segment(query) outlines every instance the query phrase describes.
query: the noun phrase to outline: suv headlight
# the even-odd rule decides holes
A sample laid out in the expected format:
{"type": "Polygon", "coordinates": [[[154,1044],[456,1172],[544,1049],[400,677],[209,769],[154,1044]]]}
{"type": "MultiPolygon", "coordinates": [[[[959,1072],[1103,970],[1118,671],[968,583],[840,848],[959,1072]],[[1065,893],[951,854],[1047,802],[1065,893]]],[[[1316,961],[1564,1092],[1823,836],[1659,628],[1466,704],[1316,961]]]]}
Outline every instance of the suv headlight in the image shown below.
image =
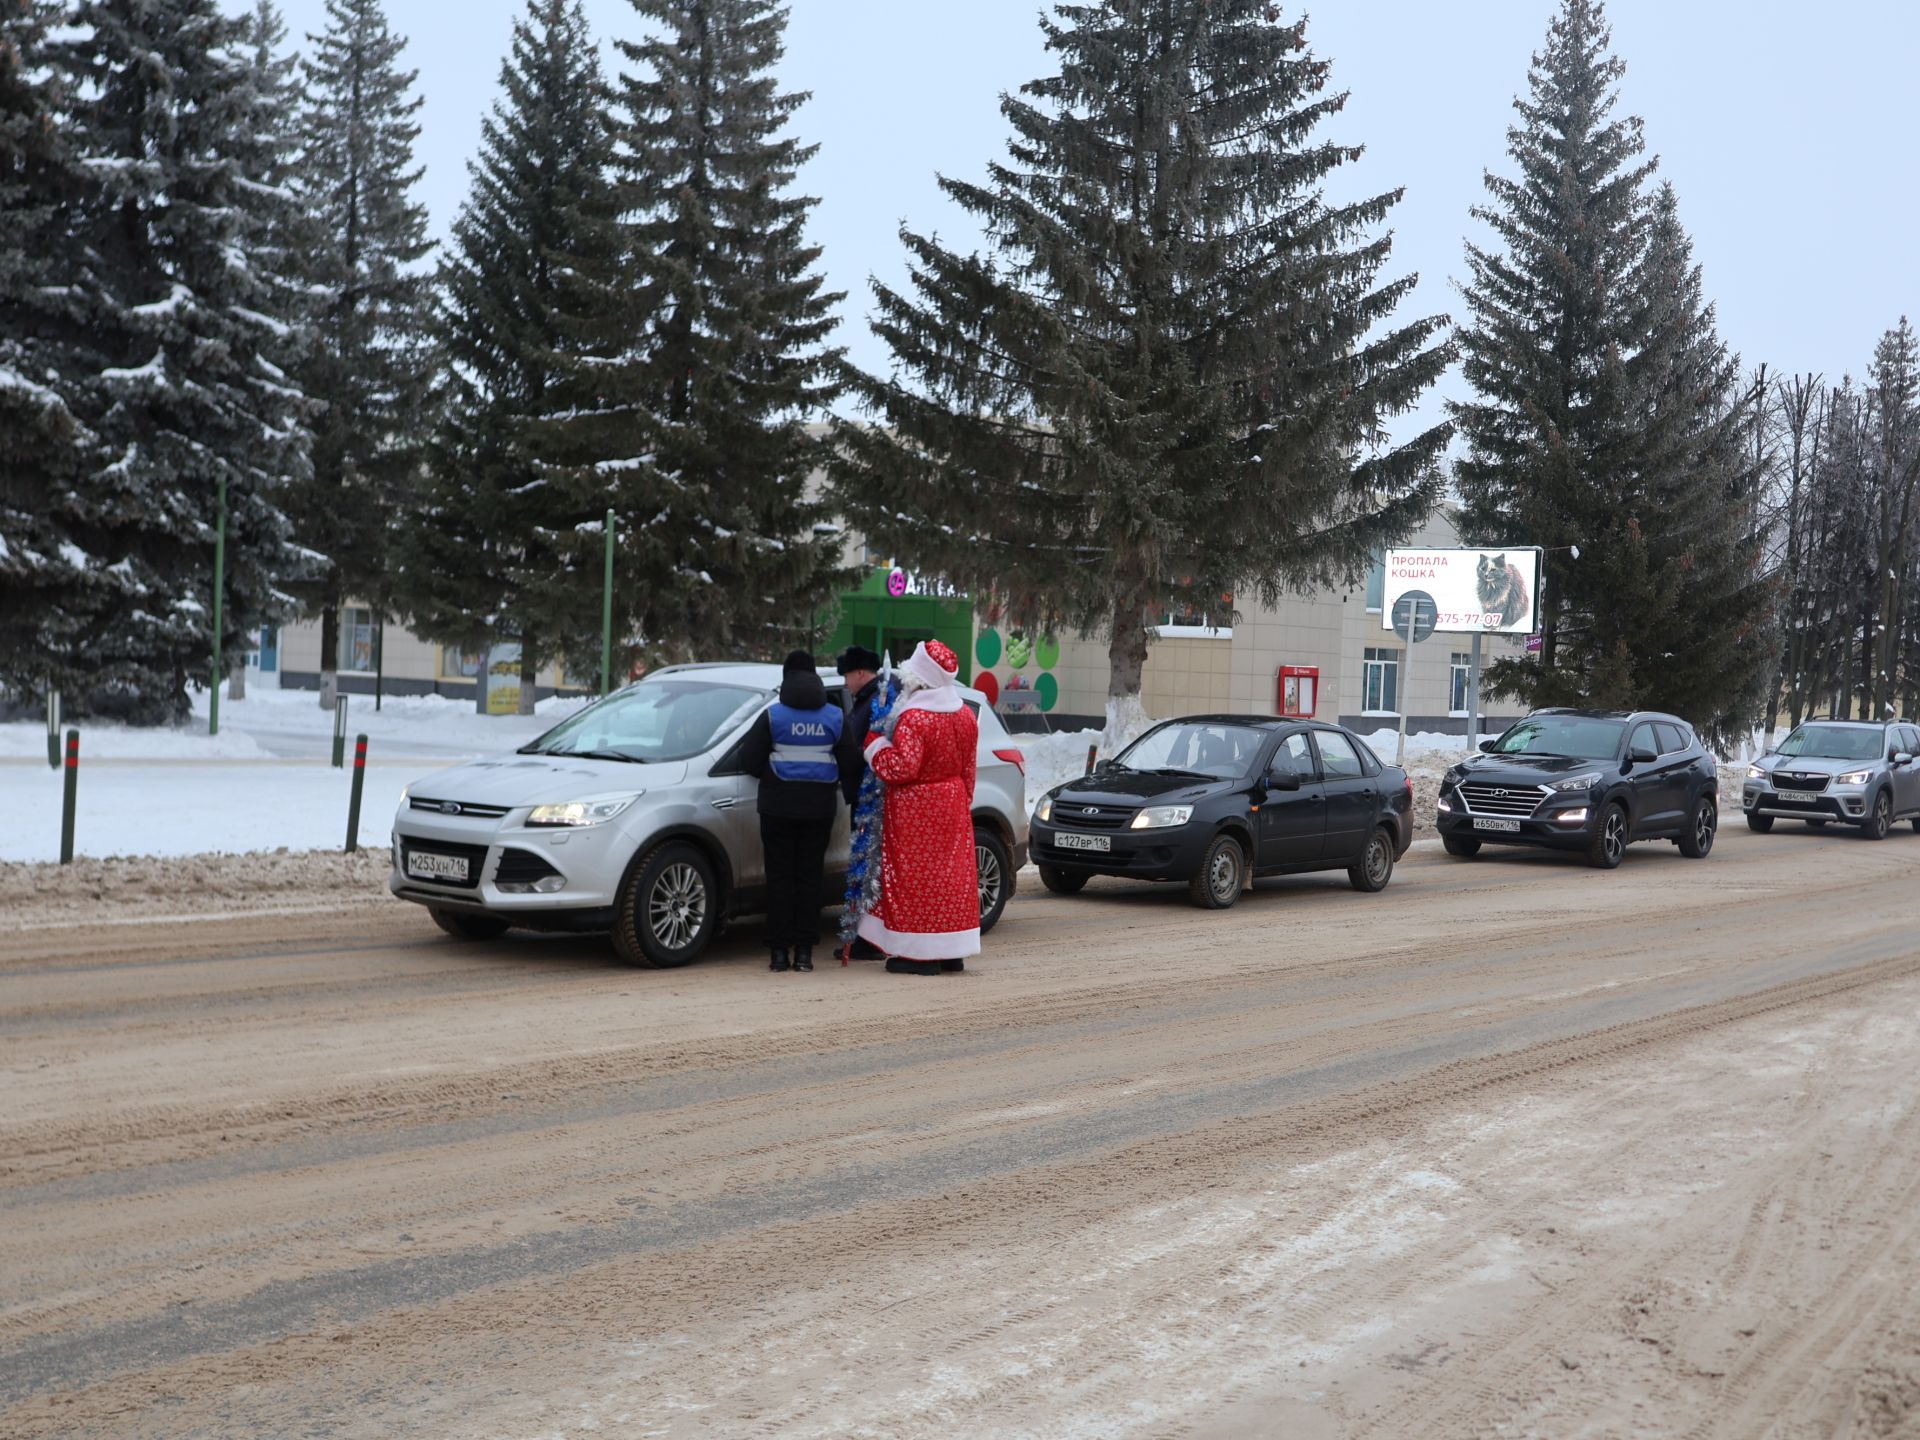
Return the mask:
{"type": "Polygon", "coordinates": [[[1050,822],[1053,805],[1053,795],[1045,795],[1039,802],[1036,808],[1035,817],[1042,822],[1050,822]]]}
{"type": "Polygon", "coordinates": [[[1557,792],[1563,793],[1588,791],[1600,783],[1603,777],[1599,772],[1590,772],[1555,783],[1552,788],[1557,792]]]}
{"type": "Polygon", "coordinates": [[[1130,828],[1138,830],[1143,829],[1167,828],[1185,825],[1190,821],[1193,811],[1192,805],[1147,807],[1135,815],[1130,828]]]}
{"type": "Polygon", "coordinates": [[[577,801],[538,805],[532,809],[525,824],[530,828],[559,827],[587,827],[600,824],[617,816],[638,799],[641,792],[622,795],[594,797],[577,801]]]}
{"type": "Polygon", "coordinates": [[[1747,778],[1753,780],[1765,780],[1768,776],[1768,772],[1758,765],[1749,765],[1747,772],[1747,778]]]}
{"type": "Polygon", "coordinates": [[[1841,786],[1864,785],[1871,780],[1873,772],[1869,770],[1861,770],[1842,774],[1836,777],[1834,783],[1841,786]]]}

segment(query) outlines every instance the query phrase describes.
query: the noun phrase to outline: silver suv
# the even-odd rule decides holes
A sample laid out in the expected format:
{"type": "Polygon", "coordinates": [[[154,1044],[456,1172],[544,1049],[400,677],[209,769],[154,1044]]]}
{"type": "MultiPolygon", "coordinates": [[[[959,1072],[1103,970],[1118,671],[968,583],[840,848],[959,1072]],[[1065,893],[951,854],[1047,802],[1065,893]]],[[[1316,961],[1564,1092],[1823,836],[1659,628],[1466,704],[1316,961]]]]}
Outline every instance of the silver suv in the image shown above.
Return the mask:
{"type": "MultiPolygon", "coordinates": [[[[655,967],[680,966],[698,957],[725,919],[761,912],[765,883],[754,780],[737,763],[746,731],[778,694],[779,666],[741,663],[667,667],[587,707],[518,751],[437,772],[409,785],[393,822],[391,892],[425,906],[442,929],[459,938],[492,939],[513,925],[538,930],[607,931],[622,959],[655,967]]],[[[974,815],[982,932],[1000,918],[1027,853],[1023,756],[981,694],[960,690],[980,727],[974,815]]],[[[848,858],[848,811],[842,806],[828,855],[829,895],[839,895],[848,858]]],[[[849,703],[840,676],[821,672],[830,697],[849,703]]]]}
{"type": "Polygon", "coordinates": [[[1869,722],[1819,719],[1799,725],[1776,750],[1761,757],[1749,767],[1743,790],[1743,805],[1751,830],[1768,833],[1777,818],[1797,819],[1816,829],[1835,821],[1857,825],[1869,839],[1884,839],[1895,822],[1909,817],[1920,831],[1920,739],[1920,730],[1905,721],[1869,722]]]}

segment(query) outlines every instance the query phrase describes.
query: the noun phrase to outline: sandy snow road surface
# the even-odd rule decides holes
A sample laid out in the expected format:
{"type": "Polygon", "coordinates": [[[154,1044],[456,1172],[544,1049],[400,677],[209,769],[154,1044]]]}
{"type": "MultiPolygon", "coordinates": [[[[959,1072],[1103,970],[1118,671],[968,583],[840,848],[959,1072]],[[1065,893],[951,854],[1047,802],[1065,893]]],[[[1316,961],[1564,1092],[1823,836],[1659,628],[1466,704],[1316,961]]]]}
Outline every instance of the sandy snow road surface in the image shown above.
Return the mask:
{"type": "Polygon", "coordinates": [[[1612,876],[1531,854],[1461,864],[1420,846],[1382,896],[1352,894],[1340,878],[1266,882],[1226,915],[1192,911],[1178,892],[1098,884],[1076,899],[1023,893],[968,975],[929,982],[859,966],[773,978],[747,935],[685,972],[629,971],[591,940],[523,938],[461,946],[377,891],[377,863],[339,862],[308,886],[284,863],[270,907],[240,892],[205,902],[235,918],[120,923],[183,911],[152,874],[0,871],[10,924],[0,942],[0,1435],[31,1436],[1059,1436],[1913,1436],[1920,1431],[1920,835],[1871,842],[1729,832],[1704,864],[1643,846],[1612,876]]]}

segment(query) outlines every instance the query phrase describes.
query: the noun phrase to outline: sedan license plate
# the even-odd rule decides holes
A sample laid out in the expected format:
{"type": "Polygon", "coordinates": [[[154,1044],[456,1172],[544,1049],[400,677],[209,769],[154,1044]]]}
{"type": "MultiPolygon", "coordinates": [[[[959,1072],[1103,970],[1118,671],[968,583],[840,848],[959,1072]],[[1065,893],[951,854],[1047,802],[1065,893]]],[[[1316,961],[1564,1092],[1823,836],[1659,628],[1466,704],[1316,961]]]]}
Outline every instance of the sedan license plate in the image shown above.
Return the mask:
{"type": "Polygon", "coordinates": [[[1518,833],[1522,827],[1518,819],[1508,819],[1476,817],[1473,824],[1476,830],[1507,833],[1518,833]]]}
{"type": "Polygon", "coordinates": [[[415,879],[445,879],[464,883],[469,877],[469,861],[467,857],[440,854],[409,849],[406,858],[407,873],[415,879]]]}
{"type": "Polygon", "coordinates": [[[1102,835],[1061,832],[1055,836],[1056,847],[1063,849],[1099,852],[1109,852],[1111,847],[1110,836],[1102,835]]]}

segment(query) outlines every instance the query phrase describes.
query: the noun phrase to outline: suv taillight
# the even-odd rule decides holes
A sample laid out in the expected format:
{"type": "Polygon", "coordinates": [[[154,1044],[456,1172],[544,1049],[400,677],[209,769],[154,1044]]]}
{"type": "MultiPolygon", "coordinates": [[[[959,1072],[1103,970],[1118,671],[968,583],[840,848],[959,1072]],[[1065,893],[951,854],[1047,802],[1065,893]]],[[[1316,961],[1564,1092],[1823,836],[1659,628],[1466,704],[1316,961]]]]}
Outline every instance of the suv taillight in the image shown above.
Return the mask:
{"type": "Polygon", "coordinates": [[[1016,748],[1000,748],[992,752],[997,759],[1012,764],[1017,767],[1024,778],[1025,773],[1023,752],[1016,748]]]}

